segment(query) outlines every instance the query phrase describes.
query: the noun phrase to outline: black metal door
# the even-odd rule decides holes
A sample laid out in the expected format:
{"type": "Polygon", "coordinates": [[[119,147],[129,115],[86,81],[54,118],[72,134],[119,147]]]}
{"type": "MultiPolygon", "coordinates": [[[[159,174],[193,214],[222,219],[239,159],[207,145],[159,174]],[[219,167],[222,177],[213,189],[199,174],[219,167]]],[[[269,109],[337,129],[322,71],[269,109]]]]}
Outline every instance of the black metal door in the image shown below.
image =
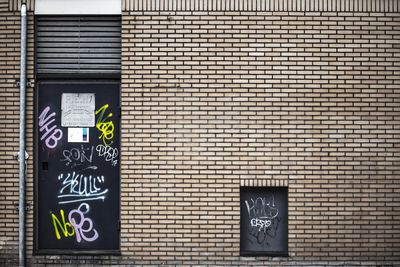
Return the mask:
{"type": "Polygon", "coordinates": [[[48,82],[38,82],[36,137],[37,156],[36,187],[36,249],[38,253],[118,253],[120,244],[119,222],[120,216],[120,84],[113,82],[90,83],[70,82],[48,82]]]}

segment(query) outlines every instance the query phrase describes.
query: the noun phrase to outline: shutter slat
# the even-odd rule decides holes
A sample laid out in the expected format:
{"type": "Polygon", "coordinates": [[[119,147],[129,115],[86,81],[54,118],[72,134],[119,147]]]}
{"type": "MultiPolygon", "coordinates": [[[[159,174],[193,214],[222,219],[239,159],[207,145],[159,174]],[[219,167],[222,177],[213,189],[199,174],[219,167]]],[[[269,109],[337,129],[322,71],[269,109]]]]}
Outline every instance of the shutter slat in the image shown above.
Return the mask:
{"type": "Polygon", "coordinates": [[[50,36],[48,37],[38,37],[38,42],[41,43],[58,43],[61,45],[65,42],[72,42],[77,44],[78,45],[81,43],[97,42],[100,46],[102,42],[112,42],[116,44],[120,44],[120,38],[106,37],[85,37],[79,36],[75,37],[73,36],[69,37],[61,36],[50,36]]]}
{"type": "Polygon", "coordinates": [[[53,31],[47,30],[46,31],[42,30],[37,32],[37,36],[67,36],[80,36],[78,35],[83,34],[86,36],[120,36],[120,32],[110,31],[112,30],[107,31],[107,29],[100,29],[102,28],[95,29],[95,28],[90,31],[86,30],[87,31],[83,31],[82,29],[75,28],[77,29],[70,31],[66,29],[63,30],[63,32],[59,32],[59,30],[51,30],[53,31]]]}
{"type": "MultiPolygon", "coordinates": [[[[80,47],[77,47],[76,43],[66,43],[61,47],[59,43],[40,43],[42,44],[37,44],[37,48],[43,48],[43,49],[47,47],[51,48],[60,48],[60,49],[67,48],[76,48],[80,49],[87,48],[99,48],[96,44],[97,43],[82,43],[81,42],[80,47]]],[[[108,43],[106,44],[102,43],[102,47],[100,48],[108,49],[108,48],[117,49],[120,51],[120,48],[115,48],[115,43],[108,43]]]]}
{"type": "Polygon", "coordinates": [[[95,71],[100,77],[104,74],[115,73],[120,73],[121,66],[121,22],[120,17],[112,16],[104,16],[100,17],[94,16],[37,16],[36,67],[38,74],[83,74],[88,73],[93,74],[95,71]]]}
{"type": "Polygon", "coordinates": [[[49,54],[37,53],[38,57],[40,57],[44,60],[46,60],[50,58],[57,58],[58,61],[61,58],[66,58],[64,59],[73,58],[102,58],[106,59],[108,58],[119,59],[118,55],[109,54],[93,53],[87,53],[79,55],[75,55],[68,53],[55,53],[49,54]]]}
{"type": "Polygon", "coordinates": [[[111,56],[115,56],[119,57],[118,52],[119,54],[119,50],[115,49],[111,49],[103,48],[105,49],[93,48],[70,48],[66,47],[62,48],[42,47],[44,48],[37,48],[36,51],[37,55],[46,57],[47,56],[51,56],[56,55],[61,53],[70,54],[75,54],[79,52],[83,54],[88,54],[86,53],[95,54],[99,54],[103,53],[104,54],[108,53],[107,55],[111,56]]]}

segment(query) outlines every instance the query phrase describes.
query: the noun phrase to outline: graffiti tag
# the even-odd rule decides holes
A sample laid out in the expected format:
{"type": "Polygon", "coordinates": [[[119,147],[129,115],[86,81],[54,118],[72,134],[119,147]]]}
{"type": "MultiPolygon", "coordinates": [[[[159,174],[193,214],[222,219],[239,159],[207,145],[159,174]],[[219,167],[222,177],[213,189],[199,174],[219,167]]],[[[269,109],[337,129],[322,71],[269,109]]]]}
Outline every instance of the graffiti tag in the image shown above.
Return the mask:
{"type": "Polygon", "coordinates": [[[87,176],[73,172],[74,173],[60,174],[57,179],[61,181],[63,186],[60,190],[58,196],[59,200],[59,204],[64,204],[68,203],[88,201],[99,200],[104,200],[108,189],[103,189],[99,187],[102,184],[104,184],[105,180],[104,176],[87,176]]]}
{"type": "Polygon", "coordinates": [[[252,199],[249,201],[245,201],[249,217],[251,227],[257,228],[259,232],[267,233],[274,221],[278,217],[279,211],[275,205],[274,195],[267,200],[267,198],[263,198],[259,197],[254,200],[252,199]]]}
{"type": "Polygon", "coordinates": [[[66,221],[63,208],[60,210],[61,222],[60,219],[53,213],[51,213],[52,220],[55,231],[56,237],[56,238],[61,240],[60,229],[65,238],[66,237],[73,236],[75,232],[73,227],[71,223],[66,221]]]}
{"type": "Polygon", "coordinates": [[[118,162],[117,158],[119,153],[117,148],[113,148],[110,146],[105,146],[101,144],[99,144],[98,146],[97,144],[96,151],[98,152],[98,156],[101,157],[103,157],[105,161],[110,162],[112,166],[116,166],[118,162]]]}
{"type": "Polygon", "coordinates": [[[95,116],[99,114],[98,118],[96,122],[96,128],[102,133],[99,137],[100,140],[101,138],[105,146],[109,146],[113,143],[114,131],[114,124],[110,119],[113,115],[111,112],[106,115],[108,116],[104,116],[107,109],[108,109],[109,105],[105,104],[95,112],[95,116]]]}
{"type": "Polygon", "coordinates": [[[65,163],[66,166],[71,166],[71,168],[81,165],[85,163],[92,163],[94,147],[88,148],[84,148],[84,147],[82,144],[80,148],[75,148],[64,150],[63,151],[63,159],[60,160],[65,163]]]}
{"type": "Polygon", "coordinates": [[[59,140],[63,137],[63,133],[62,130],[57,128],[57,125],[53,124],[56,118],[52,118],[57,114],[54,112],[48,115],[50,108],[48,105],[41,113],[39,117],[39,130],[42,134],[40,138],[40,140],[44,140],[45,138],[45,143],[48,148],[52,149],[56,147],[58,143],[59,140]]]}
{"type": "Polygon", "coordinates": [[[56,237],[60,241],[61,237],[60,231],[65,237],[75,236],[78,243],[79,243],[83,240],[90,242],[95,241],[99,236],[97,231],[94,227],[93,222],[90,218],[84,216],[89,210],[89,205],[83,202],[78,208],[70,211],[68,215],[68,221],[66,220],[63,209],[60,210],[60,219],[53,213],[51,213],[52,220],[56,237]],[[87,209],[84,212],[83,208],[87,209]]]}

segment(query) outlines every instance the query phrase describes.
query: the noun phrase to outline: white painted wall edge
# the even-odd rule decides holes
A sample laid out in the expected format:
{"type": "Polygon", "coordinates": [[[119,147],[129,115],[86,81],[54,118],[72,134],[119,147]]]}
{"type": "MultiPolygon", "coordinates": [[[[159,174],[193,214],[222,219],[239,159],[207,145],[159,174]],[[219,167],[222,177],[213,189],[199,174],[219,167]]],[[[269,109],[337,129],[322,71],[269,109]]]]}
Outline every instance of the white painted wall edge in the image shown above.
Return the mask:
{"type": "Polygon", "coordinates": [[[35,14],[38,15],[117,15],[121,14],[121,0],[35,0],[35,14]]]}

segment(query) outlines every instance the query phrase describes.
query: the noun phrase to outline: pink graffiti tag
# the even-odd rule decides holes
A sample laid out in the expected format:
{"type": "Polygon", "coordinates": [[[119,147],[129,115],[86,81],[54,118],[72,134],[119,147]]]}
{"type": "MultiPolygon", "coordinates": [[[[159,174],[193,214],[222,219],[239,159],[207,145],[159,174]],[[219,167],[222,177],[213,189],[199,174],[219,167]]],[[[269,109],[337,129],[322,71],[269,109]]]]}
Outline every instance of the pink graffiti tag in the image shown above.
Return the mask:
{"type": "Polygon", "coordinates": [[[80,243],[82,239],[88,242],[90,242],[95,241],[98,237],[99,236],[97,231],[93,228],[93,221],[89,218],[85,218],[84,214],[80,209],[82,205],[77,209],[71,210],[68,216],[69,221],[72,225],[74,227],[77,241],[78,242],[80,243]],[[93,235],[90,237],[86,236],[87,233],[93,235]]]}
{"type": "Polygon", "coordinates": [[[56,125],[49,126],[56,120],[53,117],[57,114],[54,112],[48,115],[50,109],[51,108],[47,106],[41,113],[39,117],[39,125],[40,129],[39,130],[42,134],[42,135],[40,139],[41,140],[47,139],[45,141],[46,146],[51,149],[55,148],[57,145],[59,140],[62,138],[63,134],[62,130],[58,129],[56,125]]]}

